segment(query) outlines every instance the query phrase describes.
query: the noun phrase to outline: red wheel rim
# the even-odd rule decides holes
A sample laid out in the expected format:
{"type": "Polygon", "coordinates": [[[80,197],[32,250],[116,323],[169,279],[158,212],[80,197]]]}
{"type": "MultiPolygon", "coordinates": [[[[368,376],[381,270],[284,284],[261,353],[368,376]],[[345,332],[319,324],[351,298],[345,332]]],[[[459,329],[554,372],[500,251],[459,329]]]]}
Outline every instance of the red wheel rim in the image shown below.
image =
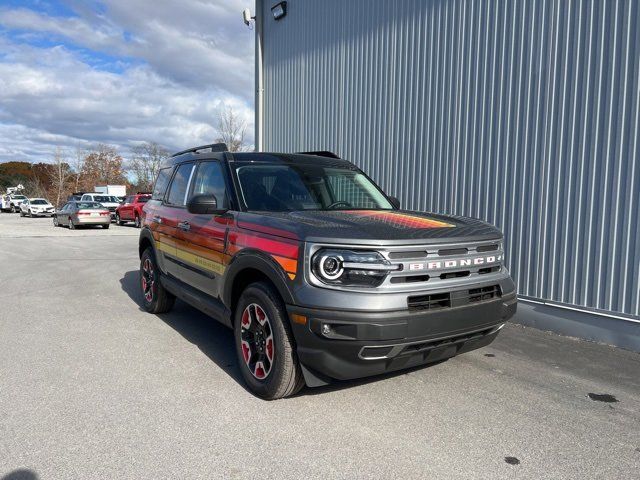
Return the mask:
{"type": "Polygon", "coordinates": [[[257,304],[252,303],[244,309],[241,319],[241,346],[243,358],[247,367],[254,377],[259,380],[263,380],[268,377],[272,369],[275,351],[273,335],[273,331],[268,317],[264,309],[257,304]]]}
{"type": "Polygon", "coordinates": [[[143,263],[142,270],[141,281],[142,285],[142,289],[144,297],[147,302],[153,302],[153,291],[155,282],[153,265],[149,258],[146,258],[143,263]]]}

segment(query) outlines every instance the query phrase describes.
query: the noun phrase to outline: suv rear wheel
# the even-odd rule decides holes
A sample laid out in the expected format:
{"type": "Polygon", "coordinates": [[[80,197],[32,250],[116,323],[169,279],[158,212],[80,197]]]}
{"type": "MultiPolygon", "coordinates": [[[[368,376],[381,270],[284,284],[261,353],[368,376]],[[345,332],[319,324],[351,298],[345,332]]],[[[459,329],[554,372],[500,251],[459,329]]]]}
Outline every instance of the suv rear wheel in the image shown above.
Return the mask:
{"type": "Polygon", "coordinates": [[[149,312],[156,314],[168,312],[172,309],[175,302],[175,296],[166,290],[160,282],[160,272],[157,266],[153,252],[150,247],[143,252],[141,259],[140,266],[139,284],[140,284],[144,308],[149,312]]]}
{"type": "Polygon", "coordinates": [[[288,322],[283,302],[276,291],[268,283],[258,282],[248,286],[241,295],[235,311],[234,326],[234,335],[238,360],[242,375],[250,390],[259,397],[270,400],[293,395],[303,387],[304,381],[299,363],[293,345],[293,337],[288,322]]]}

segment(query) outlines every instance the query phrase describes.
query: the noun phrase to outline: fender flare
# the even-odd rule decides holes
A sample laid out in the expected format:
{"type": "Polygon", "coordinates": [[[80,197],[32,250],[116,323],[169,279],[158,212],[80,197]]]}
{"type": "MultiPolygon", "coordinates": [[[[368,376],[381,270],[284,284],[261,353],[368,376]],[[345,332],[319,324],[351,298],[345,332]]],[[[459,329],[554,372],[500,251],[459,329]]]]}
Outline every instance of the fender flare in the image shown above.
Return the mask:
{"type": "Polygon", "coordinates": [[[265,275],[273,284],[285,303],[290,304],[294,303],[293,298],[286,274],[270,255],[254,249],[245,249],[235,255],[230,261],[224,274],[224,279],[221,291],[223,303],[230,309],[232,308],[232,292],[235,279],[243,271],[247,269],[254,269],[259,271],[265,275]]]}
{"type": "Polygon", "coordinates": [[[155,241],[151,232],[148,227],[142,227],[139,238],[139,257],[140,259],[144,250],[141,247],[143,243],[143,240],[148,240],[151,245],[154,255],[157,258],[156,254],[155,241]]]}

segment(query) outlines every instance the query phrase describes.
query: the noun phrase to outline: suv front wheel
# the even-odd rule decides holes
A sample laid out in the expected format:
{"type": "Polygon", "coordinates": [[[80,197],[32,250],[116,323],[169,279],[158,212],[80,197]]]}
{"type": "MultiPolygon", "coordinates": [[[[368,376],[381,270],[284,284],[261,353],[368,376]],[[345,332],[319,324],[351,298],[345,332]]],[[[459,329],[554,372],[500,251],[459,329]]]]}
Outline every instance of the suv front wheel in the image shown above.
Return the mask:
{"type": "Polygon", "coordinates": [[[235,311],[234,326],[234,335],[238,360],[242,375],[250,390],[259,397],[270,400],[286,397],[294,394],[302,388],[304,381],[294,347],[293,336],[289,326],[284,305],[277,292],[268,283],[258,282],[248,286],[241,295],[235,311]]]}

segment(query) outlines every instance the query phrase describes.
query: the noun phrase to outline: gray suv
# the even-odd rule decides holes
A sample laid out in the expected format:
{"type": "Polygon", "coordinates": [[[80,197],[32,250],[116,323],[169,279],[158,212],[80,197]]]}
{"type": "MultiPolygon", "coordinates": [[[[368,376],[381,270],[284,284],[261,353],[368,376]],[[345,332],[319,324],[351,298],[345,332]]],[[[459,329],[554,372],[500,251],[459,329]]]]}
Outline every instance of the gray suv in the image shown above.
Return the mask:
{"type": "Polygon", "coordinates": [[[181,152],[162,163],[151,200],[144,206],[140,242],[140,288],[145,308],[151,313],[169,312],[177,296],[233,329],[240,371],[252,393],[271,400],[296,393],[303,385],[318,386],[337,380],[353,379],[436,362],[490,344],[516,309],[516,288],[505,266],[501,231],[482,221],[461,217],[401,210],[396,199],[387,195],[356,166],[326,151],[297,154],[227,152],[225,145],[216,144],[181,152]]]}

